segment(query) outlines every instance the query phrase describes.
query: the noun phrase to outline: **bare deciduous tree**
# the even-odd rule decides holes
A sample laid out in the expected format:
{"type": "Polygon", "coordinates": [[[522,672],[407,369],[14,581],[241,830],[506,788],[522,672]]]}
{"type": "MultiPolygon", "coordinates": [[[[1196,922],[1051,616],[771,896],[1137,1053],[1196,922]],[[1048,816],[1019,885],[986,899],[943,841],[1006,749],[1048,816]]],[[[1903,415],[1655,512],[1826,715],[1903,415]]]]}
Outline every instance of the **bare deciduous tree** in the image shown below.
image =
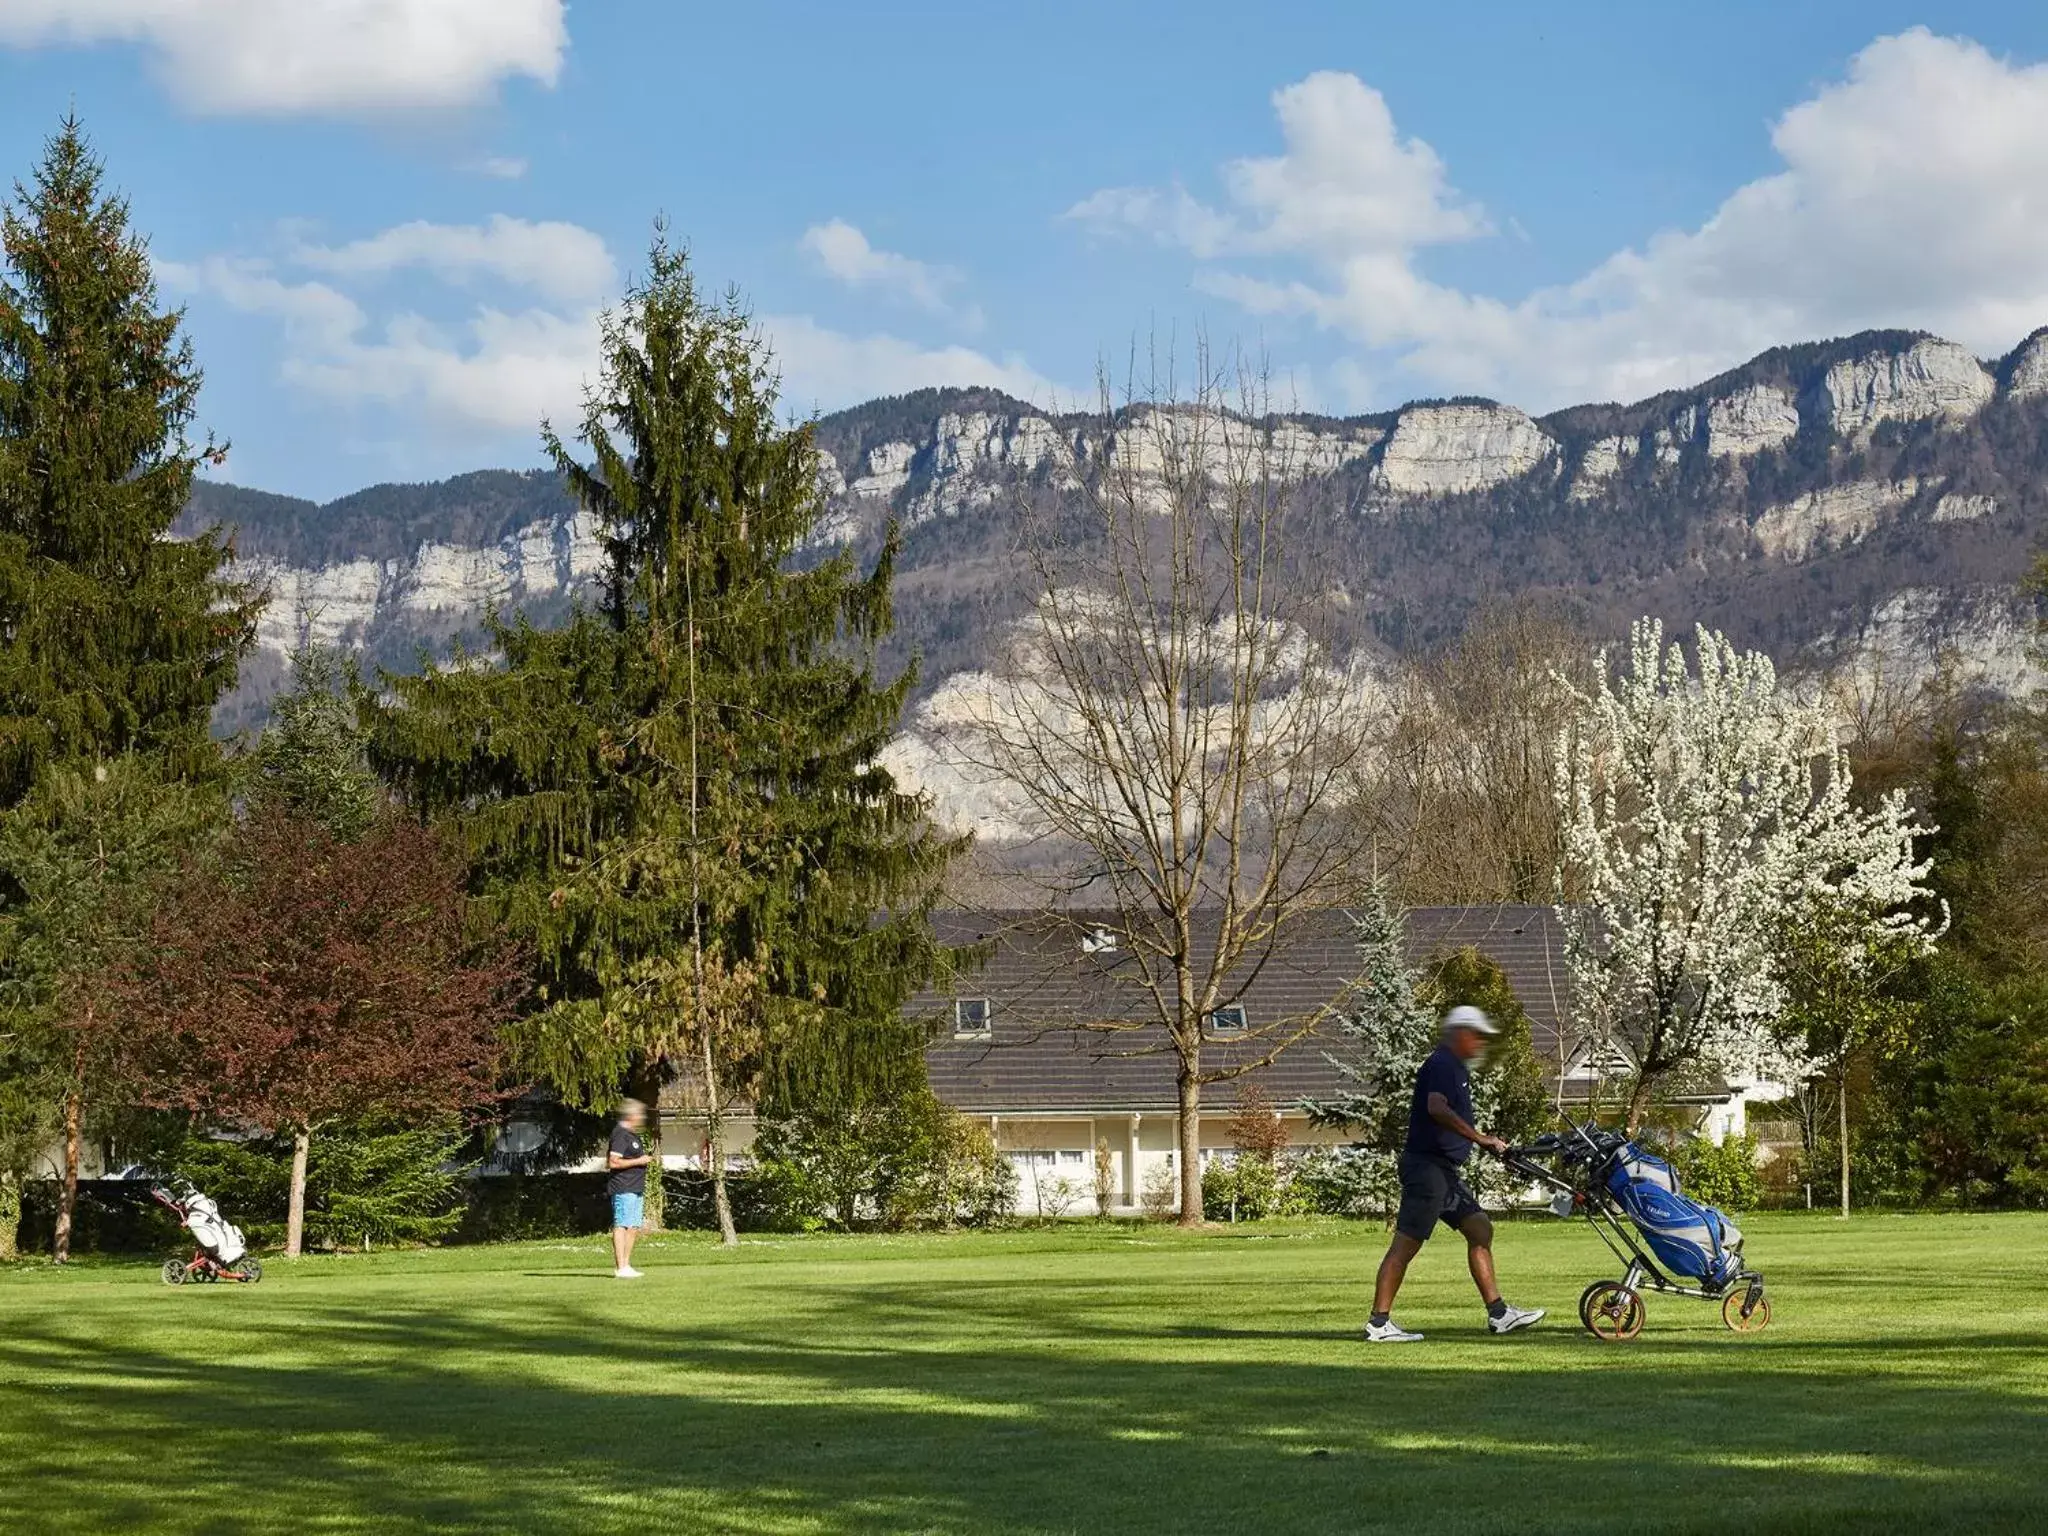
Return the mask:
{"type": "Polygon", "coordinates": [[[1025,553],[1034,602],[980,701],[953,733],[953,751],[1000,782],[1052,883],[1054,920],[1072,924],[1075,941],[1114,947],[1147,1016],[1084,1024],[1125,1037],[1115,1050],[1169,1050],[1177,1058],[1181,1222],[1201,1222],[1200,1113],[1203,1086],[1261,1066],[1316,1025],[1316,1017],[1219,1022],[1304,913],[1340,902],[1365,834],[1362,819],[1341,813],[1367,743],[1371,692],[1335,664],[1321,623],[1331,606],[1311,584],[1301,480],[1314,439],[1271,415],[1268,382],[1234,359],[1220,365],[1201,349],[1193,389],[1183,394],[1156,357],[1145,390],[1127,389],[1119,411],[1105,382],[1099,415],[1070,442],[1045,502],[1027,507],[1025,553]],[[1208,1049],[1222,1037],[1235,1047],[1221,1063],[1208,1049]]]}
{"type": "Polygon", "coordinates": [[[1383,867],[1407,904],[1546,903],[1555,899],[1555,873],[1561,861],[1561,823],[1554,796],[1555,754],[1570,699],[1560,677],[1582,687],[1589,682],[1594,648],[1569,622],[1526,603],[1516,603],[1481,613],[1455,645],[1418,663],[1403,679],[1394,741],[1375,766],[1379,782],[1358,797],[1360,810],[1379,817],[1383,867]]]}

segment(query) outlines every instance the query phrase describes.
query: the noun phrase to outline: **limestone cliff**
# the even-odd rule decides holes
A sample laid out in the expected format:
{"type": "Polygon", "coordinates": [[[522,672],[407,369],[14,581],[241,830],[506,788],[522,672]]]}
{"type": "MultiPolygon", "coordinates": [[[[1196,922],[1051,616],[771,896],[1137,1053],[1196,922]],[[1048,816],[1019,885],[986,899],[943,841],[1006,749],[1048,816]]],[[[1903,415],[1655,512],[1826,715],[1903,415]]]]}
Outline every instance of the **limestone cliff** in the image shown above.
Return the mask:
{"type": "MultiPolygon", "coordinates": [[[[1988,365],[1941,338],[1895,331],[1778,348],[1697,386],[1631,404],[1587,404],[1534,419],[1510,405],[1477,400],[1423,402],[1367,417],[1286,416],[1264,424],[1181,413],[1163,424],[1218,456],[1253,448],[1281,474],[1300,477],[1326,516],[1312,580],[1343,592],[1353,641],[1400,651],[1442,642],[1482,603],[1521,593],[1563,605],[1604,633],[1647,611],[1680,625],[1702,617],[1792,660],[1847,645],[1880,643],[1894,659],[1918,652],[1902,638],[1938,608],[2000,603],[2048,529],[2048,328],[1988,365]]],[[[215,485],[201,488],[184,526],[233,525],[243,570],[271,592],[258,643],[273,660],[308,639],[351,645],[392,666],[469,628],[491,606],[546,618],[593,589],[602,556],[594,531],[548,475],[484,472],[433,486],[381,486],[324,506],[215,485]]],[[[1136,406],[1110,424],[1049,414],[995,391],[953,389],[878,400],[817,422],[824,515],[807,555],[846,545],[868,552],[891,522],[905,533],[899,580],[899,656],[922,652],[926,690],[984,660],[990,623],[1013,609],[1018,505],[1071,493],[1097,452],[1144,480],[1158,477],[1156,408],[1136,406]]],[[[1986,621],[1948,628],[1978,650],[2017,644],[2011,624],[1986,621]]],[[[2009,680],[2012,668],[1987,662],[1984,675],[2009,680]]]]}

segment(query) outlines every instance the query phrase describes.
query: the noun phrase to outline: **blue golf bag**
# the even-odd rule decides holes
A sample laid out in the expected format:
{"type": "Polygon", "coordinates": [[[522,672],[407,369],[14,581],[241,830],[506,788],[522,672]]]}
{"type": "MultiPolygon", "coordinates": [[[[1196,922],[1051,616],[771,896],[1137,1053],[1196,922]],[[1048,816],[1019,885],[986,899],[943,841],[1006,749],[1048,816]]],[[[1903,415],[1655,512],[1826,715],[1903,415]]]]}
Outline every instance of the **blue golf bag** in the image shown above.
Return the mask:
{"type": "Polygon", "coordinates": [[[1741,1233],[1723,1213],[1684,1196],[1672,1167],[1630,1143],[1621,1148],[1607,1171],[1607,1188],[1642,1235],[1655,1258],[1671,1272],[1716,1288],[1741,1268],[1741,1233]]]}
{"type": "Polygon", "coordinates": [[[1619,1279],[1594,1280],[1580,1296],[1580,1321],[1596,1338],[1613,1343],[1636,1338],[1644,1324],[1647,1292],[1673,1293],[1720,1303],[1724,1324],[1732,1331],[1751,1335],[1768,1326],[1772,1309],[1761,1274],[1748,1267],[1742,1253],[1743,1235],[1722,1212],[1684,1196],[1672,1167],[1636,1146],[1622,1130],[1589,1123],[1542,1135],[1502,1154],[1507,1166],[1551,1193],[1550,1209],[1560,1217],[1583,1216],[1624,1269],[1619,1279]]]}

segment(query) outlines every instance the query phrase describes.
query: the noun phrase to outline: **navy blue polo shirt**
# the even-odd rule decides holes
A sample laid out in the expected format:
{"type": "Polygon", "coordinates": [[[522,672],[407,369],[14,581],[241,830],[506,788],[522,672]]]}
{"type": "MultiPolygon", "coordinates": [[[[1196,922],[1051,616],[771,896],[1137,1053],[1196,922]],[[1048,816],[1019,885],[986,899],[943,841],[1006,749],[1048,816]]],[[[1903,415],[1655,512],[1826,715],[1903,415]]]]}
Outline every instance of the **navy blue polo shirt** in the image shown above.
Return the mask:
{"type": "Polygon", "coordinates": [[[1470,1124],[1473,1120],[1470,1078],[1466,1064],[1445,1044],[1440,1044],[1424,1062],[1418,1073],[1411,1103],[1409,1127],[1404,1150],[1462,1164],[1469,1158],[1473,1143],[1450,1129],[1438,1125],[1428,1114],[1428,1100],[1432,1093],[1441,1093],[1450,1109],[1470,1124]]]}

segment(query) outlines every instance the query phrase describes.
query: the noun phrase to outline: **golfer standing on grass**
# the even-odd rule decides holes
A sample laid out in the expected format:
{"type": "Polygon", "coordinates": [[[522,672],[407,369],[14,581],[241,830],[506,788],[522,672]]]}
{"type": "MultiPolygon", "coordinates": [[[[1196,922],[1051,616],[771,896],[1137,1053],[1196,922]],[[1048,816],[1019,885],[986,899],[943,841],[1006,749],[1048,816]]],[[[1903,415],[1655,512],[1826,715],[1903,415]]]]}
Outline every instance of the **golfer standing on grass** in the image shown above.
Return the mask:
{"type": "Polygon", "coordinates": [[[640,1132],[646,1121],[646,1106],[630,1097],[620,1104],[618,1122],[611,1135],[606,1163],[609,1173],[607,1191],[611,1198],[613,1223],[612,1238],[616,1279],[641,1278],[641,1272],[631,1266],[631,1253],[643,1224],[646,1169],[650,1162],[640,1132]]]}
{"type": "Polygon", "coordinates": [[[1470,1272],[1487,1308],[1489,1331],[1500,1335],[1535,1324],[1545,1312],[1515,1308],[1502,1299],[1496,1282],[1491,1250],[1493,1225],[1462,1178],[1462,1168],[1475,1144],[1497,1154],[1506,1151],[1506,1142],[1474,1128],[1468,1063],[1480,1059],[1497,1028],[1479,1008],[1459,1005],[1445,1014],[1442,1041],[1420,1068],[1413,1093],[1407,1138],[1398,1163],[1402,1190],[1395,1235],[1378,1271],[1372,1312],[1364,1336],[1374,1343],[1420,1342],[1422,1334],[1402,1330],[1389,1316],[1408,1265],[1439,1221],[1466,1237],[1470,1272]]]}

